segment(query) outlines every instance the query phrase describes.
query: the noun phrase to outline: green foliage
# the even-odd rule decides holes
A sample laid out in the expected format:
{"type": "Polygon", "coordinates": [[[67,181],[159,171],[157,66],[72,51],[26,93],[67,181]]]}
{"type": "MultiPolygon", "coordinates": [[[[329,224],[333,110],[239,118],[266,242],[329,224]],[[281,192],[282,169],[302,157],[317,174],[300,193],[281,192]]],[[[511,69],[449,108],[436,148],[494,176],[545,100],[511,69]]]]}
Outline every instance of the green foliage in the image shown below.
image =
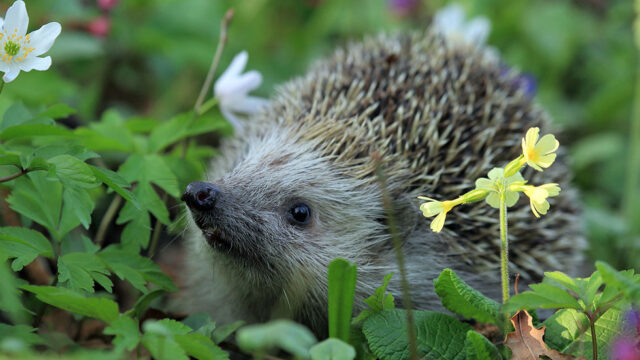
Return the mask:
{"type": "Polygon", "coordinates": [[[103,297],[88,297],[77,291],[60,287],[24,285],[21,288],[34,294],[40,301],[67,311],[97,319],[110,323],[118,318],[118,303],[103,297]]]}
{"type": "Polygon", "coordinates": [[[297,357],[306,358],[310,356],[309,351],[312,345],[316,344],[317,340],[311,332],[303,326],[295,323],[289,320],[275,320],[269,323],[258,325],[252,325],[241,328],[237,333],[236,337],[239,347],[244,351],[256,354],[264,354],[272,349],[279,348],[297,357]]]}
{"type": "Polygon", "coordinates": [[[352,346],[338,339],[330,338],[312,346],[309,351],[310,356],[312,360],[350,360],[355,359],[356,353],[352,346]]]}
{"type": "Polygon", "coordinates": [[[369,296],[364,302],[371,308],[362,310],[361,312],[353,321],[354,324],[357,324],[363,321],[372,314],[374,314],[386,310],[394,309],[395,307],[394,298],[392,294],[386,292],[389,283],[394,273],[389,273],[384,277],[382,286],[377,288],[374,295],[369,296]]]}
{"type": "Polygon", "coordinates": [[[334,260],[329,264],[328,273],[328,303],[329,335],[330,337],[339,339],[345,342],[349,342],[350,328],[355,293],[356,277],[356,266],[346,260],[338,258],[334,260]]]}
{"type": "Polygon", "coordinates": [[[115,335],[113,342],[116,352],[122,353],[125,350],[133,351],[141,340],[141,334],[139,330],[139,324],[133,319],[124,315],[120,315],[116,320],[112,321],[108,327],[104,329],[104,334],[111,335],[115,335]]]}
{"type": "Polygon", "coordinates": [[[434,287],[437,294],[442,300],[443,306],[453,313],[485,323],[489,322],[501,326],[504,322],[504,318],[500,310],[500,305],[495,301],[486,297],[476,290],[472,288],[456,275],[452,269],[444,269],[439,276],[434,281],[434,287]]]}
{"type": "Polygon", "coordinates": [[[40,233],[36,231],[24,228],[12,227],[0,227],[0,250],[9,258],[15,258],[11,266],[13,271],[18,271],[30,263],[38,256],[53,257],[53,249],[50,242],[40,233]]]}
{"type": "Polygon", "coordinates": [[[466,352],[466,359],[489,360],[498,360],[503,359],[498,349],[485,337],[474,331],[470,330],[467,333],[464,345],[466,352]]]}
{"type": "Polygon", "coordinates": [[[141,340],[143,344],[155,359],[163,360],[166,359],[188,359],[189,356],[200,360],[207,360],[228,359],[228,355],[224,352],[209,338],[197,332],[195,332],[189,327],[179,322],[169,319],[165,319],[157,321],[146,321],[143,326],[144,333],[141,340]]]}

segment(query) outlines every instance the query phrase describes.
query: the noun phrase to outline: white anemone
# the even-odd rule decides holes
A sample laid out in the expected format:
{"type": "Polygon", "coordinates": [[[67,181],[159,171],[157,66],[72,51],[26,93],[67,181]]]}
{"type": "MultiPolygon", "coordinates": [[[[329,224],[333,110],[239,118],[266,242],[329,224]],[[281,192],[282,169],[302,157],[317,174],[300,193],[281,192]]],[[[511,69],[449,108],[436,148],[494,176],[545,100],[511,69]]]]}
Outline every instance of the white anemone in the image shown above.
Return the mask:
{"type": "Polygon", "coordinates": [[[237,114],[252,115],[268,104],[267,100],[262,98],[248,95],[249,92],[259,87],[262,82],[262,75],[257,71],[253,70],[242,74],[248,60],[248,55],[246,51],[243,51],[236,55],[229,66],[218,79],[215,83],[214,88],[214,95],[218,98],[220,109],[222,113],[237,131],[242,130],[242,123],[237,114]]]}
{"type": "Polygon", "coordinates": [[[61,25],[56,22],[52,22],[27,35],[27,29],[29,20],[24,1],[18,0],[8,9],[4,20],[0,18],[0,71],[4,72],[3,80],[6,82],[11,82],[17,77],[20,71],[42,70],[47,70],[51,64],[51,56],[43,57],[38,57],[48,51],[61,31],[61,25]]]}
{"type": "Polygon", "coordinates": [[[452,4],[441,9],[435,14],[433,22],[434,29],[450,40],[457,41],[480,47],[486,43],[490,30],[491,25],[489,20],[485,17],[477,17],[465,22],[465,10],[458,4],[452,4]]]}

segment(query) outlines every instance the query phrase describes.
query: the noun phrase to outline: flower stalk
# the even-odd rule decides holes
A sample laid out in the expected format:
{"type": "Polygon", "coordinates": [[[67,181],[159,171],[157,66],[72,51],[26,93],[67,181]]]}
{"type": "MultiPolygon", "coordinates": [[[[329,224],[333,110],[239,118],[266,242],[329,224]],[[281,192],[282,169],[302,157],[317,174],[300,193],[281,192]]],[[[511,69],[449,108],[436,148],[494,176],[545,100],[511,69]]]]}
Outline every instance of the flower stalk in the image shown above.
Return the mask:
{"type": "Polygon", "coordinates": [[[501,249],[500,253],[501,263],[502,292],[503,303],[506,303],[509,298],[509,285],[508,262],[508,229],[507,214],[506,191],[502,191],[500,195],[500,207],[499,211],[500,221],[500,231],[501,249]]]}

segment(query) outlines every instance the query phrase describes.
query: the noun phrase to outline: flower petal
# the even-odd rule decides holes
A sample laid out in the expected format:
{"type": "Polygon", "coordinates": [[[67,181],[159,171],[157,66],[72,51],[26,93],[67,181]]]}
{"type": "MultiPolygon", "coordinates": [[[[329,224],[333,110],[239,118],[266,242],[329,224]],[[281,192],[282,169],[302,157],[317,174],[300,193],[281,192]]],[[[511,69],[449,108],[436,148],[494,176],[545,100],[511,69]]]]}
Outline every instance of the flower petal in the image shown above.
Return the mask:
{"type": "Polygon", "coordinates": [[[556,155],[557,154],[554,153],[541,156],[537,159],[536,164],[542,167],[547,168],[551,166],[555,160],[556,159],[556,155]]]}
{"type": "Polygon", "coordinates": [[[499,179],[503,177],[504,171],[502,168],[493,168],[493,169],[489,171],[488,175],[489,179],[495,180],[499,179]]]}
{"type": "Polygon", "coordinates": [[[17,37],[25,35],[27,30],[29,21],[27,12],[25,4],[22,0],[18,0],[13,3],[11,7],[7,11],[5,18],[4,24],[4,28],[9,36],[13,35],[15,30],[17,37]]]}
{"type": "Polygon", "coordinates": [[[52,61],[50,56],[44,58],[36,57],[29,57],[19,64],[20,69],[28,73],[30,70],[36,70],[43,71],[48,69],[51,65],[52,61]]]}
{"type": "Polygon", "coordinates": [[[446,217],[446,212],[442,212],[431,222],[430,227],[434,232],[440,232],[442,229],[444,225],[446,217]]]}
{"type": "Polygon", "coordinates": [[[235,101],[229,102],[226,107],[231,111],[237,112],[245,114],[255,114],[261,109],[269,104],[269,101],[263,98],[251,96],[247,96],[235,101]]]}
{"type": "Polygon", "coordinates": [[[536,162],[530,161],[528,159],[527,163],[528,165],[538,171],[543,171],[543,169],[535,163],[536,162]]]}
{"type": "Polygon", "coordinates": [[[465,15],[464,10],[461,5],[457,4],[452,4],[440,10],[435,14],[433,21],[433,25],[435,29],[443,34],[448,36],[460,31],[463,24],[464,19],[465,15]]]}
{"type": "Polygon", "coordinates": [[[6,71],[3,77],[3,82],[8,83],[12,81],[17,77],[20,72],[20,68],[14,65],[9,67],[8,71],[6,71]]]}
{"type": "Polygon", "coordinates": [[[491,192],[485,199],[486,203],[490,205],[491,207],[496,208],[500,208],[500,198],[498,193],[496,192],[491,192]]]}
{"type": "Polygon", "coordinates": [[[490,22],[487,18],[483,17],[476,17],[467,23],[464,32],[464,36],[466,41],[471,44],[477,45],[481,45],[485,44],[489,35],[491,26],[490,22]]]}
{"type": "Polygon", "coordinates": [[[226,79],[224,79],[220,86],[216,81],[214,88],[214,94],[218,97],[241,95],[243,96],[260,85],[262,81],[262,77],[260,73],[256,71],[250,71],[239,76],[230,77],[226,79]]]}
{"type": "Polygon", "coordinates": [[[538,219],[540,216],[536,210],[536,206],[534,202],[533,203],[533,198],[530,198],[530,206],[533,213],[538,219]]]}
{"type": "Polygon", "coordinates": [[[2,18],[0,18],[0,29],[2,29],[4,23],[4,19],[2,18]]]}
{"type": "Polygon", "coordinates": [[[428,217],[430,217],[443,212],[444,208],[441,202],[437,201],[433,202],[430,202],[424,203],[420,205],[420,209],[423,213],[423,216],[428,217]]]}
{"type": "Polygon", "coordinates": [[[519,193],[517,192],[507,191],[506,194],[506,206],[509,207],[510,207],[516,204],[519,198],[519,193]]]}
{"type": "Polygon", "coordinates": [[[34,50],[31,55],[37,56],[43,54],[49,50],[52,46],[55,40],[61,32],[61,25],[56,22],[52,22],[42,26],[41,28],[29,34],[30,38],[30,46],[34,48],[34,50]]]}
{"type": "Polygon", "coordinates": [[[230,64],[226,70],[222,73],[216,82],[214,86],[214,90],[217,94],[218,90],[219,92],[218,87],[220,87],[220,91],[224,91],[230,81],[234,78],[240,75],[240,74],[244,69],[247,63],[248,59],[248,54],[246,51],[242,51],[233,58],[230,64]]]}
{"type": "Polygon", "coordinates": [[[240,118],[224,107],[220,106],[220,110],[223,115],[232,126],[234,130],[236,133],[240,132],[243,128],[242,122],[240,118]]]}
{"type": "Polygon", "coordinates": [[[487,190],[494,191],[496,190],[495,183],[494,181],[486,178],[480,178],[476,180],[475,185],[477,189],[483,189],[487,190]]]}
{"type": "Polygon", "coordinates": [[[561,189],[556,183],[552,183],[548,184],[545,184],[540,186],[540,188],[542,188],[548,192],[548,196],[551,197],[557,196],[560,193],[561,189]]]}
{"type": "Polygon", "coordinates": [[[555,136],[551,134],[547,134],[542,137],[538,142],[535,147],[535,151],[543,155],[553,152],[557,150],[559,146],[559,142],[556,140],[555,136]]]}
{"type": "MultiPolygon", "coordinates": [[[[539,130],[541,130],[537,127],[533,127],[529,129],[528,130],[525,136],[525,145],[523,145],[523,147],[532,148],[534,147],[539,137],[539,130]]],[[[527,153],[527,150],[523,151],[526,157],[527,153]]]]}

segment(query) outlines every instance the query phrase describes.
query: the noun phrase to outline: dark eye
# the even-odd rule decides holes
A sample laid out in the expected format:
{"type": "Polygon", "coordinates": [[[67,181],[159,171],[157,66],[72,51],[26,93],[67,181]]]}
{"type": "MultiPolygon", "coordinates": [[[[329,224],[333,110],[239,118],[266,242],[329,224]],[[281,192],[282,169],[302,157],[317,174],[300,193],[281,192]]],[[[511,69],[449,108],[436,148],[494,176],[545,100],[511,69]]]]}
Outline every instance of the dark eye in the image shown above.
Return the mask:
{"type": "Polygon", "coordinates": [[[303,203],[296,203],[288,210],[287,216],[290,222],[294,225],[305,225],[309,223],[311,218],[311,212],[309,206],[303,203]]]}

